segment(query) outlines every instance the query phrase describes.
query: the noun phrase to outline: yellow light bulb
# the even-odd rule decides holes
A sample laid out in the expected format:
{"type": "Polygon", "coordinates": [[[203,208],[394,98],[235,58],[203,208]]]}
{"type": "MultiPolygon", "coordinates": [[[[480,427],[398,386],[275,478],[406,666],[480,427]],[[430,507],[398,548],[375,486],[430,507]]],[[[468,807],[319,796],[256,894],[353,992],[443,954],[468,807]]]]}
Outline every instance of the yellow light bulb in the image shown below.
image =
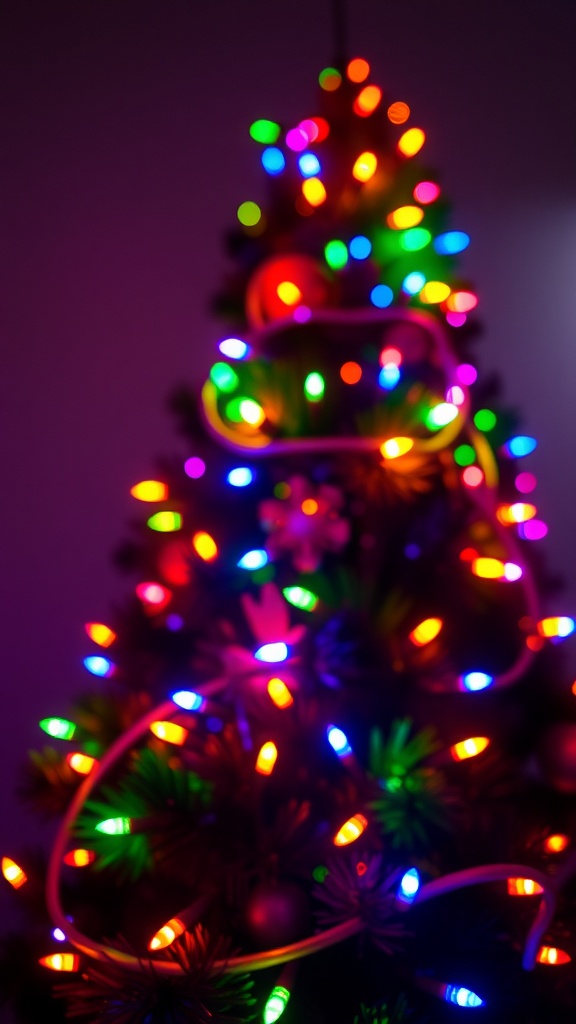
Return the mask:
{"type": "Polygon", "coordinates": [[[399,150],[404,156],[411,157],[417,154],[422,147],[425,141],[425,134],[423,130],[415,127],[407,130],[400,138],[397,145],[399,150]]]}
{"type": "Polygon", "coordinates": [[[450,293],[450,288],[446,283],[437,281],[428,281],[423,287],[419,293],[418,297],[423,303],[430,304],[436,304],[444,301],[450,293]]]}
{"type": "Polygon", "coordinates": [[[300,302],[302,298],[302,293],[296,284],[290,281],[282,281],[277,287],[277,294],[281,301],[288,306],[294,306],[300,302]]]}
{"type": "Polygon", "coordinates": [[[422,220],[424,216],[424,212],[419,206],[407,205],[396,209],[389,214],[386,219],[389,227],[397,230],[410,228],[419,224],[422,220]]]}
{"type": "Polygon", "coordinates": [[[164,721],[157,721],[150,724],[150,729],[153,734],[163,741],[176,745],[183,745],[188,735],[188,730],[175,723],[164,721]]]}
{"type": "Polygon", "coordinates": [[[131,495],[141,501],[148,502],[159,502],[167,499],[169,493],[167,485],[160,481],[154,480],[145,480],[134,485],[130,490],[131,495]]]}
{"type": "Polygon", "coordinates": [[[413,439],[406,437],[395,437],[384,442],[380,447],[380,451],[385,459],[395,459],[407,453],[412,448],[414,443],[413,439]]]}
{"type": "Polygon", "coordinates": [[[279,678],[275,677],[269,680],[267,687],[267,691],[270,697],[276,706],[281,709],[285,709],[294,703],[293,697],[285,683],[279,678]]]}
{"type": "Polygon", "coordinates": [[[443,624],[441,619],[437,618],[429,618],[420,623],[409,635],[410,640],[417,646],[423,646],[429,643],[440,633],[443,624]]]}
{"type": "Polygon", "coordinates": [[[489,557],[480,557],[473,560],[471,565],[472,571],[476,576],[485,579],[500,579],[504,576],[505,570],[504,563],[498,559],[489,557]]]}
{"type": "Polygon", "coordinates": [[[67,755],[66,760],[69,766],[78,774],[85,775],[89,774],[92,769],[97,762],[96,759],[81,752],[74,752],[67,755]]]}
{"type": "Polygon", "coordinates": [[[265,742],[259,751],[256,763],[256,771],[261,774],[268,775],[272,773],[278,754],[276,746],[272,741],[265,742]]]}
{"type": "Polygon", "coordinates": [[[326,199],[326,190],[321,180],[315,177],[311,177],[303,181],[302,186],[302,191],[305,198],[311,206],[316,207],[321,205],[326,199]]]}
{"type": "Polygon", "coordinates": [[[368,151],[361,154],[357,159],[354,164],[352,172],[354,178],[360,182],[366,182],[372,178],[377,168],[377,159],[375,154],[368,151]]]}
{"type": "Polygon", "coordinates": [[[212,561],[218,556],[218,549],[215,541],[209,534],[203,531],[199,531],[192,537],[192,545],[197,554],[205,561],[212,561]]]}
{"type": "Polygon", "coordinates": [[[90,622],[85,624],[85,628],[86,632],[92,641],[102,647],[108,647],[113,643],[116,638],[116,633],[103,623],[90,622]]]}

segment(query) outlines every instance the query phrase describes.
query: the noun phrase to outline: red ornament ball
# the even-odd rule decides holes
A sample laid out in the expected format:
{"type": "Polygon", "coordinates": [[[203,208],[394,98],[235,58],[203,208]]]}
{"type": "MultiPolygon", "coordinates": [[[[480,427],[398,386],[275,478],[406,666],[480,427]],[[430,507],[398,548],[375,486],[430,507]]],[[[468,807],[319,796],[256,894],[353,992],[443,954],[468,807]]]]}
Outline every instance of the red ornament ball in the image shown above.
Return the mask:
{"type": "Polygon", "coordinates": [[[299,254],[286,254],[272,257],[259,266],[249,282],[246,294],[246,313],[251,326],[260,327],[277,320],[293,317],[298,309],[306,309],[310,310],[338,304],[334,295],[335,286],[318,262],[310,256],[299,254]]]}
{"type": "Polygon", "coordinates": [[[576,723],[558,723],[549,727],[541,740],[538,759],[542,773],[546,782],[559,792],[568,793],[576,793],[576,723]]]}
{"type": "Polygon", "coordinates": [[[290,882],[262,882],[253,889],[249,896],[245,913],[247,929],[257,948],[268,949],[286,945],[296,941],[309,933],[311,924],[310,906],[307,895],[299,886],[290,882]]]}

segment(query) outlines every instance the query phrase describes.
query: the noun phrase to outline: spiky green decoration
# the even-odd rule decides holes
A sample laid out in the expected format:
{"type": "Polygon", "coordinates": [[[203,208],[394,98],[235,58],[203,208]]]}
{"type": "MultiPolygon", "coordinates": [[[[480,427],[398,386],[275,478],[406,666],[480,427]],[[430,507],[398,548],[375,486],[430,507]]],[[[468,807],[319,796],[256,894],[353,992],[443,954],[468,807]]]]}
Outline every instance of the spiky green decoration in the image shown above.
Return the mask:
{"type": "Polygon", "coordinates": [[[364,854],[360,851],[350,850],[345,861],[335,858],[330,861],[328,872],[323,881],[315,890],[315,895],[323,906],[317,916],[322,926],[333,926],[355,917],[360,917],[373,942],[388,955],[397,949],[405,930],[396,908],[394,887],[400,872],[387,869],[380,855],[364,854]]]}
{"type": "Polygon", "coordinates": [[[246,1024],[253,1016],[252,980],[246,974],[225,974],[221,969],[215,970],[215,963],[226,959],[229,953],[227,941],[218,938],[213,940],[199,924],[191,934],[186,932],[165,951],[164,958],[179,965],[183,973],[173,976],[158,975],[151,960],[140,960],[140,970],[127,975],[122,968],[112,963],[100,962],[89,965],[80,980],[59,986],[58,994],[68,1000],[68,1017],[91,1024],[97,1021],[107,1024],[246,1024]]]}
{"type": "Polygon", "coordinates": [[[410,1013],[406,999],[402,994],[398,999],[392,1008],[387,1001],[374,1005],[368,1006],[361,1004],[359,1013],[355,1016],[353,1024],[402,1024],[409,1019],[410,1013]]]}
{"type": "Polygon", "coordinates": [[[393,722],[388,740],[384,740],[379,729],[372,729],[370,747],[370,770],[377,784],[377,795],[369,805],[384,833],[395,848],[410,851],[428,842],[430,827],[447,828],[447,795],[443,776],[437,769],[421,764],[439,748],[433,728],[426,728],[409,739],[412,721],[407,718],[393,722]]]}
{"type": "Polygon", "coordinates": [[[210,803],[212,787],[196,774],[170,763],[169,756],[149,749],[143,749],[134,755],[131,772],[113,787],[105,785],[101,790],[104,800],[89,800],[76,822],[75,835],[88,841],[97,854],[95,866],[101,869],[114,865],[126,877],[136,879],[163,859],[183,836],[188,843],[193,842],[195,829],[200,816],[210,803]],[[103,820],[117,817],[128,818],[134,823],[130,833],[123,835],[110,835],[97,830],[96,826],[103,820]],[[163,826],[154,828],[154,847],[149,836],[149,826],[152,821],[163,826]]]}

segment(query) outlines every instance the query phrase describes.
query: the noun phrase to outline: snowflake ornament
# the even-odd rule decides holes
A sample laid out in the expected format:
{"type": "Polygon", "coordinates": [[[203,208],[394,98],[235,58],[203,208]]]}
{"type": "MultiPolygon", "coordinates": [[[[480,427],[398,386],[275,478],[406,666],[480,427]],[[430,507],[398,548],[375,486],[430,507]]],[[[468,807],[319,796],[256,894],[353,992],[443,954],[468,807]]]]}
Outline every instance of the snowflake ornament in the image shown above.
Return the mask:
{"type": "Polygon", "coordinates": [[[339,488],[324,483],[317,488],[303,476],[292,476],[287,483],[287,496],[283,498],[274,498],[263,501],[258,508],[261,525],[269,535],[267,548],[270,558],[278,559],[288,552],[292,552],[292,563],[299,572],[310,573],[319,569],[324,551],[340,552],[350,539],[350,524],[338,513],[343,503],[343,495],[339,488]]]}
{"type": "Polygon", "coordinates": [[[290,625],[290,608],[275,584],[270,582],[262,585],[258,598],[246,592],[240,598],[242,609],[256,643],[255,649],[232,643],[220,646],[217,653],[223,670],[222,683],[228,686],[250,683],[254,686],[262,685],[270,679],[271,665],[275,659],[263,659],[257,655],[263,648],[284,645],[288,656],[283,661],[283,679],[290,688],[298,689],[298,684],[292,672],[295,657],[293,650],[303,639],[308,629],[302,624],[290,625]]]}

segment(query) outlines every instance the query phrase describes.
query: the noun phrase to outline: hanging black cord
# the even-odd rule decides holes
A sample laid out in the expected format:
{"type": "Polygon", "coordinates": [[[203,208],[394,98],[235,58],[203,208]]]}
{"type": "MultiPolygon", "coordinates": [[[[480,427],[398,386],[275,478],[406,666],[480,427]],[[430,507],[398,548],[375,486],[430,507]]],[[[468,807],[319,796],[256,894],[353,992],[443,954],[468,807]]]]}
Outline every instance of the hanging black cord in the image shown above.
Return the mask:
{"type": "Polygon", "coordinates": [[[346,20],[346,0],[331,0],[334,44],[334,64],[336,68],[343,70],[347,62],[347,43],[346,20]]]}

